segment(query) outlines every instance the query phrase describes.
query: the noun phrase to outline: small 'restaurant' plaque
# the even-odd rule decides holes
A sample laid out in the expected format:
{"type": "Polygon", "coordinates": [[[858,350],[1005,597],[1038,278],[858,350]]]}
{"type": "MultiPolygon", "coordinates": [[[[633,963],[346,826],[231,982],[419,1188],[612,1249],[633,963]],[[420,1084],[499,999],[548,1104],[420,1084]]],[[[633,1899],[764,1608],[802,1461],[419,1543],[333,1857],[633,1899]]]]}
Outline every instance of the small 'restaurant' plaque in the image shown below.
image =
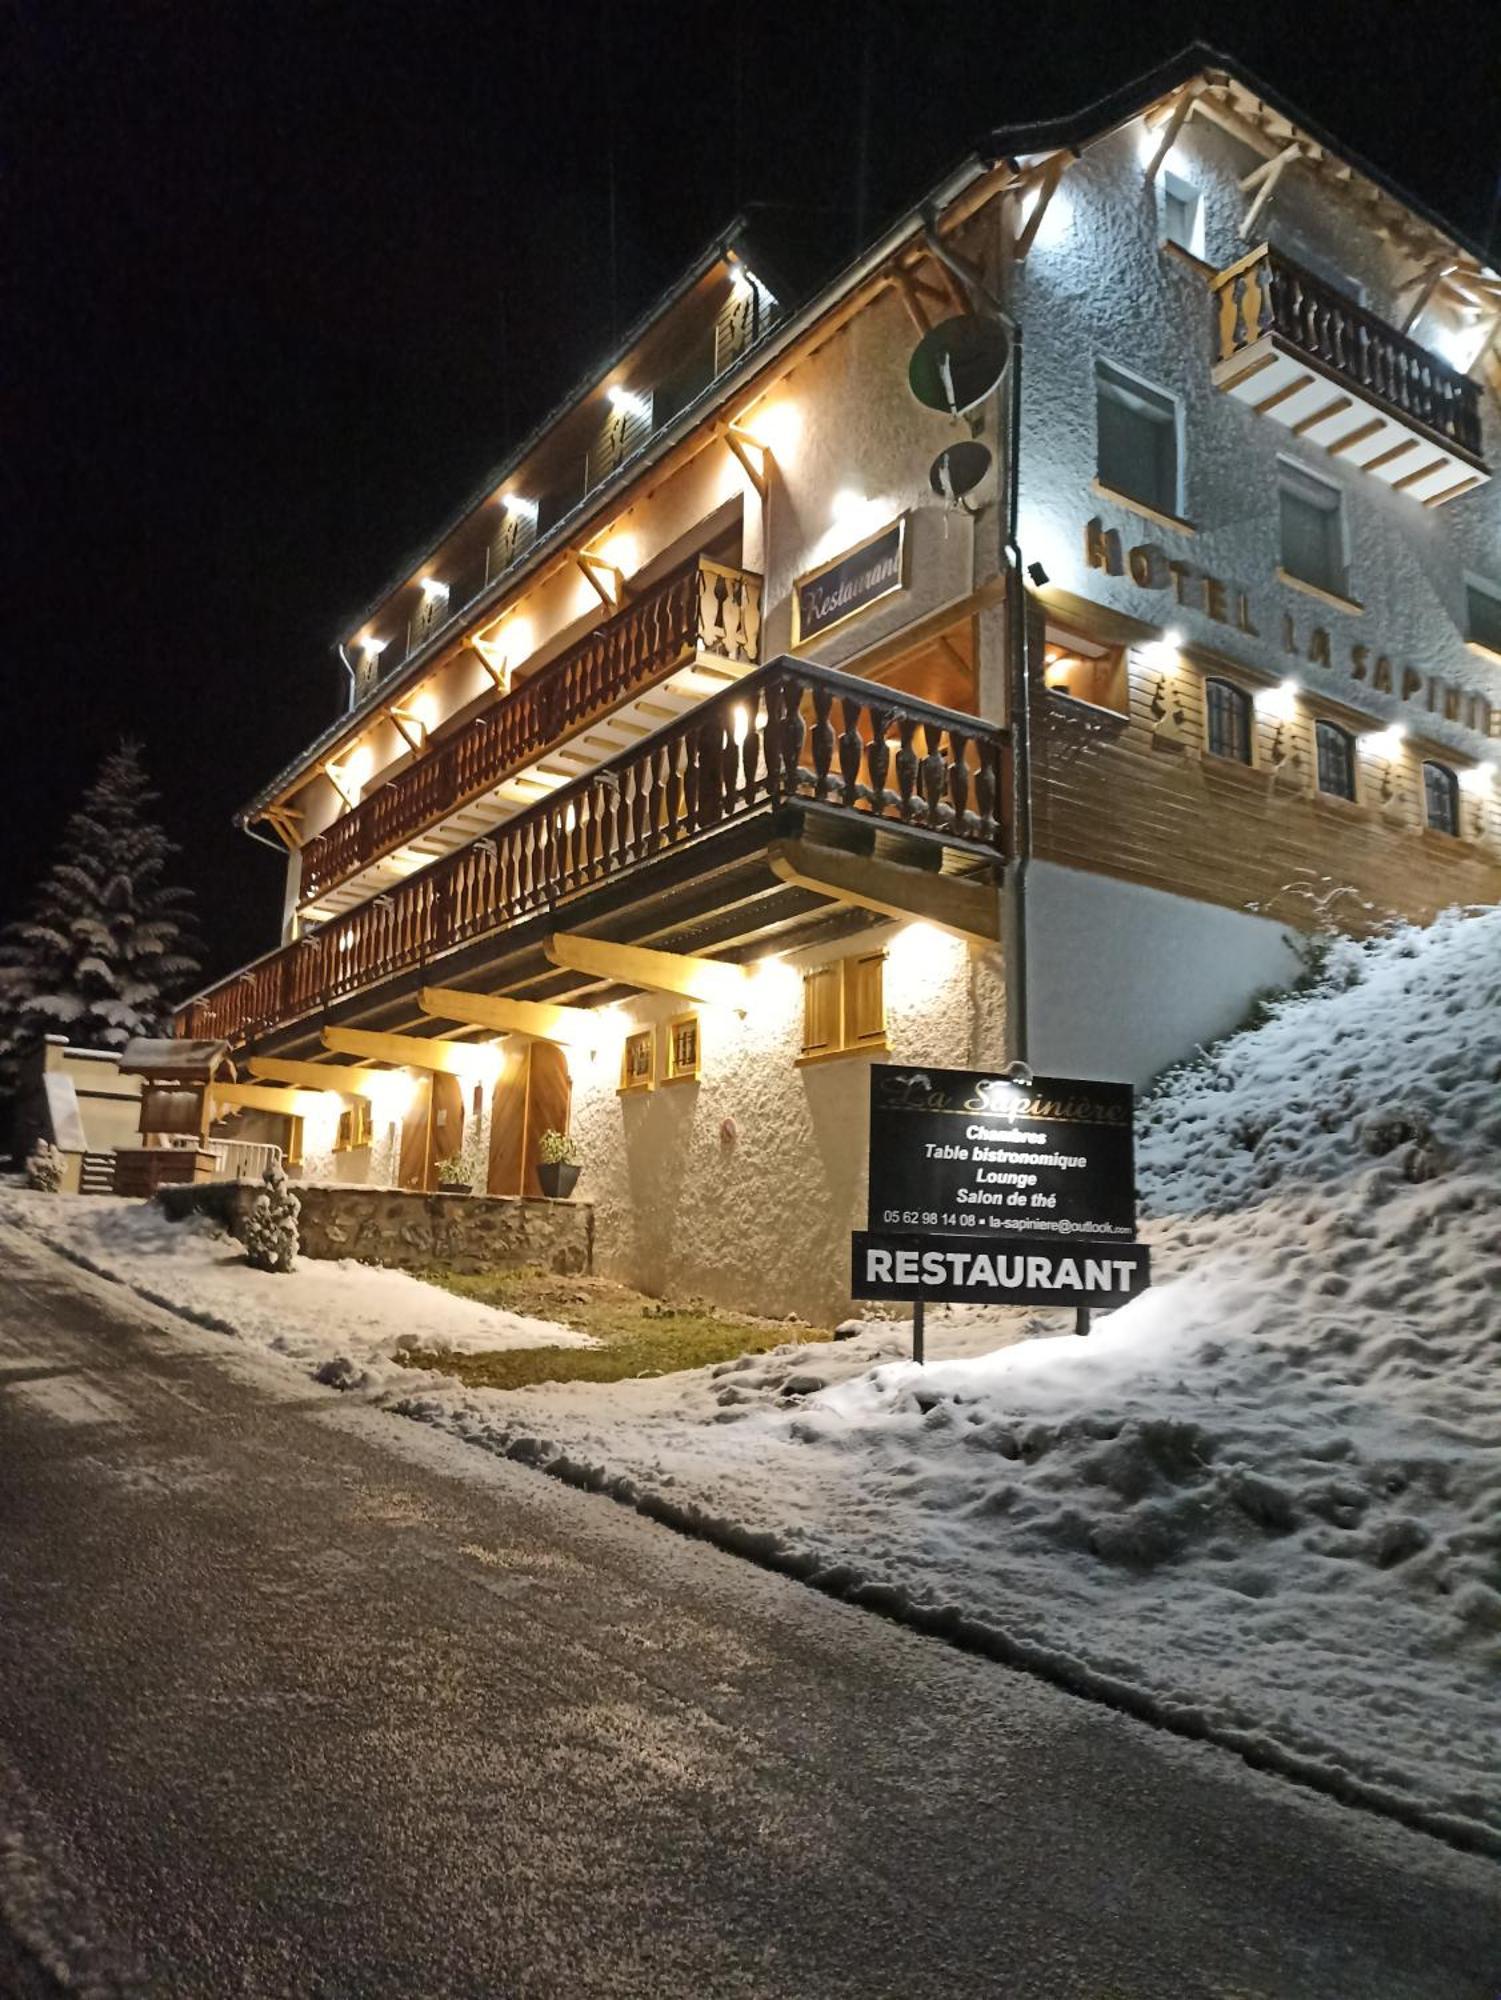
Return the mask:
{"type": "Polygon", "coordinates": [[[793,593],[793,645],[797,646],[825,634],[849,618],[906,586],[905,538],[906,522],[905,514],[872,537],[796,581],[793,593]]]}

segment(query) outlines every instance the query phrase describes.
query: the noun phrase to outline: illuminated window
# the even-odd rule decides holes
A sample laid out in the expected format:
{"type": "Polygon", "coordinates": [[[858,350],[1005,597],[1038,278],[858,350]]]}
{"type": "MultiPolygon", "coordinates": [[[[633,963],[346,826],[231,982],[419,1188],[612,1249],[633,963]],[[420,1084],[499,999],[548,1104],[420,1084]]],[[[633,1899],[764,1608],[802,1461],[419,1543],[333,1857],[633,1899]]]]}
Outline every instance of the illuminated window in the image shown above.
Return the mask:
{"type": "Polygon", "coordinates": [[[700,1029],[697,1014],[689,1013],[673,1018],[666,1026],[666,1082],[696,1080],[700,1071],[700,1029]]]}
{"type": "Polygon", "coordinates": [[[1172,396],[1146,385],[1104,360],[1096,362],[1098,478],[1115,492],[1175,518],[1180,512],[1180,466],[1178,404],[1172,396]]]}
{"type": "Polygon", "coordinates": [[[335,1152],[353,1150],[372,1144],[372,1109],[368,1098],[355,1098],[349,1108],[340,1113],[334,1147],[335,1152]]]}
{"type": "Polygon", "coordinates": [[[1452,836],[1459,835],[1459,788],[1455,772],[1447,766],[1430,761],[1423,764],[1423,776],[1426,824],[1432,830],[1452,836]]]}
{"type": "Polygon", "coordinates": [[[1252,763],[1251,699],[1247,691],[1221,678],[1209,678],[1205,685],[1207,748],[1212,755],[1247,765],[1252,763]]]}
{"type": "Polygon", "coordinates": [[[655,1030],[648,1028],[628,1035],[623,1048],[620,1091],[651,1090],[655,1083],[655,1030]]]}
{"type": "Polygon", "coordinates": [[[883,1049],[888,1046],[884,994],[885,952],[859,954],[807,971],[804,976],[804,1032],[800,1063],[807,1063],[870,1049],[883,1049]]]}
{"type": "Polygon", "coordinates": [[[1325,795],[1353,801],[1356,796],[1356,764],[1355,741],[1351,732],[1330,721],[1320,719],[1315,724],[1318,789],[1325,795]]]}
{"type": "Polygon", "coordinates": [[[1348,562],[1341,490],[1289,460],[1279,460],[1278,477],[1282,568],[1293,577],[1342,598],[1348,595],[1348,562]]]}
{"type": "Polygon", "coordinates": [[[1048,626],[1044,654],[1044,678],[1047,688],[1082,703],[1122,714],[1129,713],[1129,700],[1124,648],[1103,646],[1079,635],[1048,626]]]}
{"type": "Polygon", "coordinates": [[[1202,195],[1194,185],[1177,173],[1165,168],[1160,171],[1158,180],[1159,220],[1163,240],[1174,244],[1197,258],[1203,259],[1205,239],[1202,195]]]}

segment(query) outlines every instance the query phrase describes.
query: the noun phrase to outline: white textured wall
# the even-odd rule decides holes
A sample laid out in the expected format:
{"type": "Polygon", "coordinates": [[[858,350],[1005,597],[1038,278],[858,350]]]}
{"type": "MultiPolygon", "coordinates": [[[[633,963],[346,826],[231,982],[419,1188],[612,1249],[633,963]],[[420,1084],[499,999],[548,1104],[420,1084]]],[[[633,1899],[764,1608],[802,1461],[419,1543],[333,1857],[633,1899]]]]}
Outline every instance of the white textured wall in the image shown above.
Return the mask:
{"type": "MultiPolygon", "coordinates": [[[[607,1011],[597,1054],[574,1060],[573,1130],[586,1158],[578,1194],[596,1204],[596,1268],[652,1292],[702,1296],[724,1305],[777,1316],[795,1312],[817,1323],[833,1322],[848,1309],[849,1235],[864,1217],[869,1055],[797,1067],[802,1032],[802,968],[855,947],[764,962],[756,974],[752,1005],[745,1019],[727,1010],[701,1007],[702,1075],[697,1083],[661,1084],[652,1093],[618,1093],[619,1061],[625,1033],[684,1011],[683,1003],[653,995],[607,1011]],[[724,1120],[734,1119],[735,1137],[724,1134],[724,1120]]],[[[996,960],[925,926],[881,926],[857,940],[860,950],[887,944],[886,990],[892,1058],[963,1067],[1000,1061],[1004,1009],[996,960]]]]}
{"type": "Polygon", "coordinates": [[[1039,861],[1029,869],[1027,926],[1031,1065],[1041,1073],[1099,1077],[1144,1085],[1162,1070],[1238,1025],[1256,994],[1286,986],[1302,967],[1287,930],[1271,920],[1039,861]]]}
{"type": "MultiPolygon", "coordinates": [[[[1091,148],[1067,171],[1024,270],[1018,303],[1026,325],[1022,539],[1025,558],[1042,560],[1053,584],[1159,627],[1178,626],[1188,644],[1280,675],[1292,670],[1308,687],[1476,755],[1481,739],[1332,670],[1287,658],[1280,644],[1281,614],[1290,613],[1304,642],[1313,625],[1328,629],[1337,661],[1356,643],[1501,703],[1501,668],[1466,648],[1465,571],[1501,583],[1501,482],[1496,481],[1439,509],[1428,509],[1290,434],[1289,430],[1212,386],[1212,303],[1203,276],[1159,246],[1155,198],[1143,179],[1135,125],[1091,148]],[[1183,399],[1186,429],[1184,512],[1199,533],[1180,536],[1090,492],[1096,468],[1094,362],[1108,358],[1183,399]],[[1351,537],[1350,594],[1364,606],[1363,616],[1331,608],[1274,579],[1280,551],[1275,462],[1288,455],[1342,487],[1351,537]],[[1261,636],[1253,639],[1172,597],[1084,567],[1082,530],[1094,514],[1132,543],[1153,542],[1174,558],[1250,591],[1261,636]]],[[[1238,232],[1249,199],[1234,185],[1258,157],[1201,119],[1193,119],[1178,143],[1194,178],[1206,190],[1207,258],[1219,270],[1264,240],[1347,271],[1366,285],[1369,309],[1398,324],[1403,316],[1394,289],[1410,272],[1324,182],[1295,165],[1284,174],[1247,242],[1238,232]]],[[[1481,394],[1487,458],[1494,468],[1501,452],[1494,395],[1481,394]]]]}

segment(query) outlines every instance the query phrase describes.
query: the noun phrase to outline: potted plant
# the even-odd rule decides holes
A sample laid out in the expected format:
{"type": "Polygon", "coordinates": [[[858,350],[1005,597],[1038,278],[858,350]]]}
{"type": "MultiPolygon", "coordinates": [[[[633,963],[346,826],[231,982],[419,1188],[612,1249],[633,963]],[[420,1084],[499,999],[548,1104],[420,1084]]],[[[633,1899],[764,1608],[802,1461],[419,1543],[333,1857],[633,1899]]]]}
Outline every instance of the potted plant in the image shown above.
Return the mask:
{"type": "Polygon", "coordinates": [[[460,1155],[438,1162],[439,1191],[440,1195],[469,1195],[472,1191],[472,1181],[467,1177],[469,1171],[464,1158],[460,1155]]]}
{"type": "Polygon", "coordinates": [[[555,1200],[571,1196],[581,1171],[581,1156],[570,1135],[556,1130],[548,1130],[541,1135],[538,1146],[538,1178],[544,1195],[555,1200]]]}

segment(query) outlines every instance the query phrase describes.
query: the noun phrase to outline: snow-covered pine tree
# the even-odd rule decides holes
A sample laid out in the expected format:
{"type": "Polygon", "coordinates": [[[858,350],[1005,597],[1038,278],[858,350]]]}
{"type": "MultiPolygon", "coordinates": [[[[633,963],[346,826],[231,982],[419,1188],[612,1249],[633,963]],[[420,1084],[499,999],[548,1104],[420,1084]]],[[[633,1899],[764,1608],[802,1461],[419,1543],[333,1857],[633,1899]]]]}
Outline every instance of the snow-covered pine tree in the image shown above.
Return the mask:
{"type": "Polygon", "coordinates": [[[264,1191],[258,1194],[245,1225],[244,1241],[248,1261],[252,1267],[270,1272],[292,1272],[299,1245],[300,1200],[291,1190],[284,1172],[278,1164],[268,1166],[263,1176],[264,1191]]]}
{"type": "Polygon", "coordinates": [[[19,1052],[44,1033],[64,1033],[77,1046],[120,1049],[133,1036],[165,1033],[171,1004],[198,971],[186,890],[169,886],[163,878],[176,848],[150,815],[156,800],[142,765],[140,745],[127,741],[105,759],[95,780],[67,824],[57,858],[40,885],[32,913],[0,933],[0,1093],[12,1087],[19,1052]]]}

